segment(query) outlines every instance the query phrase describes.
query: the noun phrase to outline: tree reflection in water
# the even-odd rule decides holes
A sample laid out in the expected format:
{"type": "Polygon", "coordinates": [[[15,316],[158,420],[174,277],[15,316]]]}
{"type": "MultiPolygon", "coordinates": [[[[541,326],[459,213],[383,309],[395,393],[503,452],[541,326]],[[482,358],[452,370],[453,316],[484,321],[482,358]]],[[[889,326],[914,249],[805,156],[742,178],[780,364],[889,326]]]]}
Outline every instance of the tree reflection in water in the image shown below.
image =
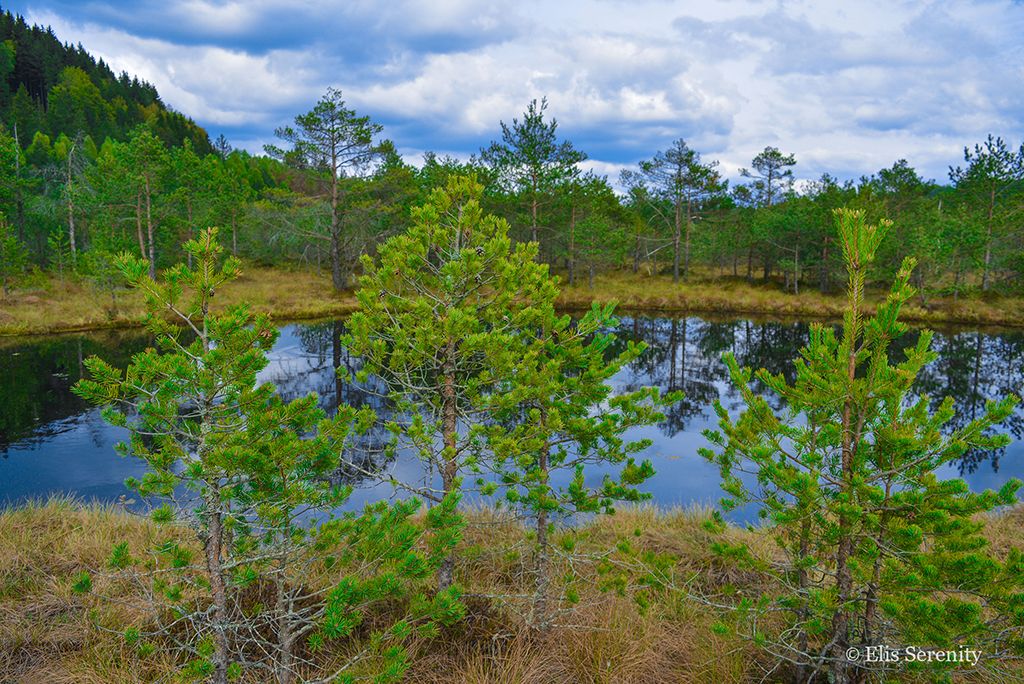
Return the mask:
{"type": "MultiPolygon", "coordinates": [[[[152,343],[147,335],[137,330],[0,340],[0,457],[0,482],[0,499],[21,500],[58,491],[109,499],[124,491],[122,481],[134,466],[113,454],[111,445],[124,437],[69,391],[82,374],[81,360],[94,353],[123,369],[132,355],[152,343]]],[[[693,459],[700,430],[714,421],[711,405],[718,398],[729,411],[739,408],[739,397],[727,378],[720,356],[730,350],[743,365],[766,368],[793,380],[793,359],[808,339],[806,323],[637,316],[623,316],[616,329],[621,346],[631,340],[647,342],[650,350],[614,379],[623,391],[647,385],[685,392],[685,399],[670,410],[659,428],[662,452],[693,459]]],[[[957,416],[949,427],[956,428],[979,414],[987,400],[1020,391],[1024,378],[1024,333],[939,330],[932,346],[938,357],[918,377],[918,389],[938,404],[946,395],[954,398],[957,416]]],[[[384,419],[394,418],[382,386],[371,379],[362,384],[337,375],[340,367],[350,379],[360,370],[360,362],[342,346],[343,320],[285,325],[261,379],[275,383],[286,400],[315,390],[325,411],[332,414],[340,403],[371,407],[384,419]]],[[[389,465],[387,431],[381,424],[341,455],[337,479],[356,484],[389,465]]],[[[994,476],[1006,451],[966,454],[959,464],[961,474],[976,474],[990,487],[1008,475],[994,476]]],[[[1019,408],[1003,427],[1017,440],[1024,438],[1024,409],[1019,408]]],[[[915,331],[893,344],[893,354],[914,343],[919,334],[915,331]]],[[[1020,474],[1021,468],[1014,464],[1010,474],[1020,474]]]]}

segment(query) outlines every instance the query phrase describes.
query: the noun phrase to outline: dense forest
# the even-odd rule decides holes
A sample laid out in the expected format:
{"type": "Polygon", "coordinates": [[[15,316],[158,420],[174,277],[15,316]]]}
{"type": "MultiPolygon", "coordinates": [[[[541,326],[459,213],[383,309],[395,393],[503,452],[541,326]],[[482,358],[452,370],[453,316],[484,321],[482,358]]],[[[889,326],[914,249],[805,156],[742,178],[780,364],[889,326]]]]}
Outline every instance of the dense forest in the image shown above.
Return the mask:
{"type": "Polygon", "coordinates": [[[465,162],[428,152],[419,167],[402,159],[381,125],[347,107],[341,93],[331,89],[312,110],[277,131],[281,147],[268,146],[265,156],[234,150],[222,135],[212,145],[205,131],[161,102],[155,87],[124,74],[117,75],[79,46],[62,45],[52,32],[6,12],[0,19],[0,106],[5,129],[0,134],[0,210],[6,218],[1,248],[4,289],[46,271],[63,279],[72,274],[102,283],[108,281],[111,254],[131,249],[163,268],[185,256],[178,245],[205,225],[223,226],[235,255],[263,264],[289,264],[331,270],[336,289],[349,288],[358,257],[409,226],[409,209],[453,173],[475,173],[485,187],[485,209],[510,221],[515,239],[538,241],[542,258],[573,283],[613,269],[670,276],[675,280],[729,278],[772,281],[787,291],[835,289],[842,262],[832,236],[831,211],[840,205],[863,209],[870,220],[888,216],[896,224],[881,249],[873,280],[891,278],[903,255],[913,252],[921,262],[914,279],[924,305],[932,295],[1018,291],[1024,274],[1022,211],[1024,207],[1024,150],[995,135],[970,143],[944,179],[927,180],[904,159],[870,176],[843,181],[826,174],[816,180],[798,182],[799,159],[771,145],[755,155],[736,183],[725,179],[723,170],[680,137],[615,179],[580,170],[588,154],[561,136],[545,100],[530,102],[523,116],[497,125],[498,139],[465,162]]]}

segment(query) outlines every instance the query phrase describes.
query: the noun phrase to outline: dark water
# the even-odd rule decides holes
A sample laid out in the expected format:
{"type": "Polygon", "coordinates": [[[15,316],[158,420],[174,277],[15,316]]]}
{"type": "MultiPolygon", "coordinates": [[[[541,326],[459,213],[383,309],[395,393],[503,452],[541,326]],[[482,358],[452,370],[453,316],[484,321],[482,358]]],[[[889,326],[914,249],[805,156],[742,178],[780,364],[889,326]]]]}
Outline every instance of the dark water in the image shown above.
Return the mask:
{"type": "MultiPolygon", "coordinates": [[[[125,438],[122,430],[105,425],[98,413],[71,393],[70,388],[83,374],[82,360],[95,353],[121,368],[151,341],[144,332],[120,332],[27,339],[0,339],[0,504],[10,504],[59,493],[70,493],[85,499],[114,500],[127,493],[122,480],[142,473],[141,462],[116,456],[112,445],[125,438]]],[[[807,339],[807,324],[635,317],[621,320],[619,337],[646,341],[651,346],[645,355],[613,379],[616,387],[625,390],[647,385],[683,390],[686,396],[661,425],[635,431],[633,435],[654,441],[648,452],[658,474],[643,487],[663,506],[713,503],[720,497],[718,472],[695,453],[705,442],[700,431],[714,424],[711,403],[718,397],[730,410],[739,409],[739,398],[728,382],[720,355],[731,350],[743,364],[792,375],[792,359],[807,339]]],[[[982,411],[986,400],[1021,390],[1024,375],[1024,333],[988,333],[969,331],[936,334],[934,349],[940,356],[919,379],[919,389],[938,400],[952,394],[959,412],[956,420],[962,422],[982,411]]],[[[324,409],[331,411],[341,402],[372,405],[383,414],[388,409],[376,394],[338,380],[335,371],[340,365],[353,370],[359,365],[339,344],[342,321],[285,325],[261,379],[274,382],[286,399],[317,391],[324,409]]],[[[946,469],[943,476],[964,476],[974,490],[995,487],[1011,477],[1024,477],[1024,410],[1019,409],[1003,428],[1014,441],[1000,453],[975,453],[946,469]]],[[[400,479],[411,481],[424,478],[423,468],[414,458],[401,456],[387,467],[400,479]]],[[[352,498],[352,506],[392,493],[364,483],[352,498]]],[[[385,437],[370,435],[364,447],[371,448],[385,437]]],[[[897,346],[908,347],[917,335],[912,333],[897,346]]],[[[597,482],[601,472],[590,475],[597,482]]]]}

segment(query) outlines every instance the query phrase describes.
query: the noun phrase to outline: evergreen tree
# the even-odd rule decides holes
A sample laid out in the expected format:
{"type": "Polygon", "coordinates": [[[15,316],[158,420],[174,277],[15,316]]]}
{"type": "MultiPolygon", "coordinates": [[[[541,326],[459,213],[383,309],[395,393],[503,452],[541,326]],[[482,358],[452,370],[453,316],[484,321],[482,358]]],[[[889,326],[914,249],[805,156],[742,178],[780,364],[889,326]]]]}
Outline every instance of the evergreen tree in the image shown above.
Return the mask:
{"type": "Polygon", "coordinates": [[[371,121],[368,116],[357,116],[356,112],[346,106],[340,90],[330,88],[312,110],[295,118],[294,127],[288,126],[277,129],[275,135],[293,146],[288,151],[274,146],[265,147],[268,153],[304,170],[308,170],[326,177],[329,190],[330,216],[330,253],[332,265],[332,281],[336,290],[341,290],[348,286],[348,265],[345,260],[345,248],[341,217],[343,199],[340,194],[342,176],[360,169],[375,159],[379,152],[373,140],[383,129],[381,125],[371,121]]]}
{"type": "MultiPolygon", "coordinates": [[[[638,462],[634,456],[650,445],[649,439],[627,440],[623,434],[631,428],[656,424],[665,418],[659,408],[681,399],[679,394],[662,395],[653,387],[612,395],[611,378],[642,354],[647,346],[628,341],[619,353],[610,353],[616,347],[614,305],[595,306],[574,324],[569,315],[559,316],[548,301],[544,304],[538,321],[526,327],[527,336],[511,352],[511,369],[484,399],[492,420],[483,427],[494,480],[478,482],[485,493],[501,493],[497,505],[506,507],[528,522],[535,543],[532,573],[535,581],[528,624],[541,631],[549,629],[555,616],[551,604],[552,554],[571,556],[574,545],[569,539],[556,549],[550,541],[557,524],[578,519],[578,514],[613,513],[616,502],[638,502],[648,497],[636,488],[655,473],[649,460],[638,462]],[[604,474],[598,485],[588,485],[594,468],[619,469],[617,475],[604,474]]],[[[571,606],[576,594],[570,569],[561,599],[571,606]]]]}
{"type": "Polygon", "coordinates": [[[1005,231],[1011,225],[1008,220],[1012,215],[1021,213],[1019,203],[1007,207],[1006,196],[1024,180],[1024,142],[1016,151],[1001,138],[989,135],[984,143],[964,150],[965,167],[950,167],[949,178],[965,195],[971,210],[977,213],[984,228],[984,250],[981,289],[986,292],[990,286],[991,272],[993,268],[993,248],[1006,240],[1005,231]]]}
{"type": "Polygon", "coordinates": [[[146,248],[142,251],[146,254],[150,279],[156,279],[157,259],[156,241],[159,235],[159,218],[154,209],[162,189],[164,175],[168,164],[168,153],[164,143],[145,125],[133,129],[130,139],[121,150],[123,154],[121,161],[135,194],[136,219],[141,249],[144,241],[142,227],[146,227],[145,240],[146,248]]]}
{"type": "MultiPolygon", "coordinates": [[[[640,176],[650,189],[646,196],[660,201],[668,205],[670,212],[659,212],[662,218],[671,226],[673,253],[673,282],[678,282],[681,274],[684,279],[687,275],[690,267],[692,227],[705,203],[713,196],[723,191],[725,187],[717,170],[717,161],[705,164],[701,160],[700,154],[689,147],[684,139],[677,139],[667,150],[657,153],[654,158],[640,163],[640,176]]],[[[658,204],[653,204],[656,209],[660,208],[658,204]]]]}
{"type": "MultiPolygon", "coordinates": [[[[408,424],[390,423],[397,440],[409,445],[441,480],[440,489],[419,489],[423,497],[437,502],[461,490],[465,474],[482,471],[480,428],[488,417],[486,396],[497,384],[508,381],[526,328],[538,324],[558,293],[546,267],[536,263],[536,243],[511,244],[506,221],[483,213],[478,202],[483,189],[473,177],[454,176],[444,188],[436,188],[425,205],[414,209],[411,230],[387,241],[379,248],[379,263],[364,256],[364,272],[357,295],[361,309],[350,318],[346,347],[366,361],[362,372],[380,377],[390,390],[397,416],[410,416],[408,424]]],[[[438,583],[443,588],[453,583],[454,555],[440,569],[438,583]]]]}
{"type": "Polygon", "coordinates": [[[751,186],[754,201],[758,206],[769,207],[779,202],[792,187],[793,183],[793,172],[791,167],[796,165],[796,156],[783,154],[778,148],[769,146],[753,158],[752,169],[744,168],[740,170],[741,176],[752,179],[751,186]]]}
{"type": "Polygon", "coordinates": [[[10,287],[23,272],[28,261],[28,252],[23,243],[18,239],[5,219],[0,215],[0,284],[3,296],[6,300],[9,293],[10,287]]]}
{"type": "Polygon", "coordinates": [[[586,154],[576,149],[570,141],[559,141],[557,134],[558,120],[545,121],[544,116],[548,104],[545,97],[539,103],[535,100],[530,102],[522,120],[514,118],[511,125],[501,122],[502,140],[492,142],[490,146],[481,150],[481,160],[493,170],[506,192],[522,193],[529,207],[530,237],[531,242],[540,243],[540,209],[542,204],[550,201],[557,188],[576,177],[579,172],[578,164],[587,158],[586,154]]]}
{"type": "MultiPolygon", "coordinates": [[[[151,513],[157,524],[187,523],[196,543],[185,543],[172,527],[159,536],[153,549],[130,549],[126,543],[116,544],[108,562],[120,581],[136,582],[141,590],[150,592],[155,627],[131,625],[124,633],[129,645],[145,644],[148,652],[164,644],[183,661],[183,676],[223,683],[252,671],[286,684],[299,680],[334,681],[343,676],[372,675],[379,681],[396,681],[408,667],[402,647],[410,638],[428,636],[462,614],[455,589],[428,596],[422,590],[459,535],[454,516],[457,497],[448,498],[432,509],[422,524],[412,519],[419,502],[377,503],[360,514],[334,514],[352,490],[334,482],[344,444],[374,423],[372,410],[340,406],[334,418],[326,418],[314,394],[285,403],[271,384],[255,381],[278,334],[265,315],[252,315],[244,304],[217,315],[210,310],[215,291],[238,274],[238,262],[231,257],[221,264],[215,229],[209,229],[185,245],[197,262],[194,270],[182,265],[168,270],[164,284],[149,279],[145,262],[126,253],[119,256],[119,266],[130,282],[145,293],[151,311],[146,321],[158,344],[137,355],[124,373],[93,356],[86,364],[93,379],[79,381],[75,392],[104,408],[105,419],[130,431],[130,442],[119,450],[144,460],[150,469],[142,478],[127,482],[140,496],[164,502],[151,513]],[[363,653],[341,662],[318,662],[314,655],[331,640],[350,637],[372,606],[409,599],[408,610],[391,624],[378,621],[363,653]]],[[[82,579],[80,590],[92,588],[92,578],[82,579]]]]}
{"type": "MultiPolygon", "coordinates": [[[[889,224],[867,225],[861,211],[837,210],[838,237],[849,276],[848,304],[839,336],[831,325],[812,324],[809,342],[796,362],[795,382],[788,383],[783,375],[740,367],[731,352],[723,358],[746,407],[735,419],[716,401],[720,429],[705,432],[712,446],[700,452],[721,468],[726,512],[745,504],[757,504],[780,553],[763,556],[745,545],[723,540],[714,547],[725,558],[763,577],[761,596],[726,593],[713,601],[734,606],[736,627],[790,668],[795,683],[826,676],[835,683],[860,682],[911,663],[872,663],[867,660],[867,647],[977,648],[989,658],[1024,645],[1024,559],[1018,551],[998,559],[985,548],[982,514],[1015,501],[1019,482],[1011,479],[997,492],[972,493],[961,479],[940,480],[936,471],[973,449],[996,449],[1008,442],[1006,435],[990,436],[989,430],[1012,413],[1017,397],[990,402],[984,414],[952,430],[943,429],[956,412],[950,397],[930,413],[930,398],[913,394],[914,379],[935,356],[930,350],[931,334],[925,331],[897,364],[889,360],[890,347],[907,329],[898,319],[900,309],[913,293],[909,283],[914,260],[905,261],[886,300],[869,319],[865,313],[865,278],[889,224]],[[751,386],[755,379],[783,402],[781,413],[751,386]]],[[[942,670],[952,664],[933,662],[926,667],[942,670]]]]}

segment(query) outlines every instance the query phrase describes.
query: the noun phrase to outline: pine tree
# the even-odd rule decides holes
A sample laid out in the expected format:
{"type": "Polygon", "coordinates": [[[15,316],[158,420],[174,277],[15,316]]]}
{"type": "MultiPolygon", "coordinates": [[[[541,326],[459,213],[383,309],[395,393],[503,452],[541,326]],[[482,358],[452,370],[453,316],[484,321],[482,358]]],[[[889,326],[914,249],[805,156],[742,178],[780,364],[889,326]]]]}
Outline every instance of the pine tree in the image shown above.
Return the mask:
{"type": "MultiPolygon", "coordinates": [[[[538,323],[526,327],[526,338],[510,351],[509,366],[511,370],[484,400],[492,420],[482,428],[494,479],[478,481],[483,491],[500,495],[498,503],[529,523],[533,543],[533,590],[529,618],[530,627],[542,631],[548,629],[557,615],[550,597],[554,554],[571,559],[575,545],[570,535],[557,547],[550,541],[558,523],[577,520],[576,515],[598,513],[613,514],[617,502],[638,502],[648,497],[637,488],[655,473],[649,460],[637,461],[635,456],[651,444],[647,439],[629,440],[624,435],[630,428],[657,424],[665,418],[659,409],[682,398],[677,392],[663,397],[654,387],[613,395],[610,381],[620,370],[643,353],[647,346],[629,341],[619,353],[610,353],[616,346],[614,305],[596,306],[574,323],[569,315],[558,315],[548,302],[538,323]],[[607,471],[598,485],[588,485],[590,470],[598,467],[607,471]]],[[[570,569],[558,603],[569,609],[574,602],[573,574],[570,569]]]]}
{"type": "MultiPolygon", "coordinates": [[[[658,422],[663,400],[653,388],[613,397],[609,379],[644,349],[629,343],[620,353],[605,358],[614,343],[612,306],[596,307],[578,322],[556,313],[557,281],[535,260],[537,243],[510,245],[507,222],[483,213],[478,202],[483,189],[473,178],[454,176],[443,189],[434,190],[428,203],[414,211],[414,227],[381,247],[379,265],[368,259],[358,296],[362,309],[351,318],[347,348],[365,359],[364,373],[382,377],[392,392],[397,414],[411,416],[406,424],[391,423],[391,429],[441,475],[441,489],[425,496],[443,496],[464,489],[467,475],[481,494],[500,496],[504,506],[529,523],[535,543],[530,624],[542,630],[550,625],[549,592],[552,548],[549,539],[555,524],[577,513],[612,512],[615,502],[641,500],[637,486],[654,473],[649,462],[637,463],[634,456],[647,442],[628,442],[622,434],[631,427],[658,422]],[[619,469],[618,477],[606,476],[596,488],[585,484],[586,469],[595,465],[619,469]]],[[[454,557],[438,579],[442,587],[451,583],[454,557]]]]}
{"type": "MultiPolygon", "coordinates": [[[[815,324],[796,364],[796,380],[789,385],[783,376],[740,367],[730,353],[724,359],[746,408],[733,419],[721,403],[716,403],[720,429],[705,432],[712,445],[701,453],[721,468],[726,512],[745,504],[756,504],[780,552],[764,558],[749,547],[721,541],[715,548],[725,558],[761,575],[765,589],[760,597],[728,593],[713,600],[736,608],[736,627],[789,667],[793,681],[859,682],[910,665],[906,657],[899,663],[867,663],[867,647],[979,648],[990,659],[1024,645],[1024,559],[1017,551],[998,559],[985,546],[982,514],[1015,501],[1020,482],[1011,479],[997,492],[972,493],[960,479],[941,480],[935,471],[973,449],[995,449],[1009,442],[1005,435],[990,436],[990,429],[1009,416],[1018,400],[1014,397],[990,402],[984,415],[954,430],[943,429],[956,412],[950,397],[933,413],[930,397],[914,395],[915,376],[936,356],[930,351],[931,333],[923,332],[901,362],[890,362],[890,347],[907,329],[898,319],[900,309],[913,293],[909,284],[914,260],[905,260],[888,297],[871,318],[865,314],[865,277],[890,223],[866,225],[862,211],[836,210],[839,240],[849,276],[848,304],[839,336],[831,325],[815,324]],[[786,405],[780,413],[755,390],[754,379],[786,405]]],[[[950,663],[933,663],[928,668],[950,668],[950,663]]]]}
{"type": "MultiPolygon", "coordinates": [[[[377,375],[388,385],[398,416],[411,416],[407,424],[391,423],[389,428],[441,477],[440,489],[420,488],[420,495],[437,502],[461,490],[464,474],[483,471],[479,456],[483,446],[478,429],[487,419],[487,393],[509,377],[526,328],[537,324],[558,293],[546,267],[536,263],[537,243],[511,244],[506,221],[483,213],[478,202],[484,188],[472,177],[453,176],[444,188],[435,189],[425,205],[414,209],[411,229],[380,246],[378,263],[364,256],[365,272],[356,295],[361,309],[350,318],[346,347],[365,360],[364,373],[377,375]]],[[[453,583],[454,555],[442,566],[437,583],[443,588],[453,583]]]]}
{"type": "Polygon", "coordinates": [[[326,177],[328,187],[330,212],[330,254],[332,262],[332,281],[337,291],[348,287],[349,264],[345,262],[345,241],[342,231],[342,216],[344,199],[341,193],[343,176],[358,170],[377,158],[379,149],[374,140],[384,128],[366,116],[358,116],[354,110],[347,107],[340,90],[329,88],[313,109],[295,118],[294,125],[278,128],[275,135],[293,146],[288,151],[271,145],[264,147],[268,153],[294,166],[326,177]]]}
{"type": "Polygon", "coordinates": [[[579,175],[578,164],[587,159],[587,154],[576,149],[569,140],[558,141],[556,118],[545,122],[544,115],[548,105],[546,98],[538,102],[534,100],[530,102],[522,120],[513,119],[511,126],[501,121],[502,139],[481,150],[481,158],[492,170],[509,193],[522,193],[529,207],[530,241],[540,243],[540,211],[542,205],[550,200],[558,187],[579,175]]]}
{"type": "Polygon", "coordinates": [[[691,244],[694,221],[698,219],[705,203],[711,198],[724,191],[725,186],[717,169],[718,162],[703,163],[700,154],[694,150],[682,139],[676,139],[668,149],[657,153],[652,160],[641,162],[639,174],[633,181],[641,179],[651,187],[647,197],[666,203],[669,211],[663,211],[657,202],[651,205],[672,230],[673,261],[673,282],[678,282],[681,274],[684,280],[689,272],[691,257],[691,244]]]}
{"type": "MultiPolygon", "coordinates": [[[[165,531],[150,549],[129,549],[127,543],[116,544],[107,563],[121,582],[134,582],[153,602],[153,613],[146,625],[130,625],[124,634],[130,645],[144,644],[148,652],[163,645],[179,658],[186,677],[207,678],[220,684],[254,670],[285,684],[301,679],[336,681],[339,677],[372,674],[379,681],[396,681],[407,667],[403,646],[409,638],[428,636],[462,614],[455,589],[427,596],[423,590],[459,535],[455,517],[456,497],[445,499],[421,523],[414,520],[419,502],[377,503],[360,513],[335,514],[352,489],[335,483],[340,454],[346,443],[374,423],[372,410],[340,406],[334,418],[326,418],[314,394],[285,403],[271,384],[256,382],[277,335],[266,315],[253,315],[243,304],[216,315],[210,308],[215,291],[238,274],[238,262],[231,257],[219,265],[222,248],[216,243],[216,229],[208,229],[184,246],[195,258],[195,269],[180,265],[169,270],[162,284],[150,279],[146,262],[123,252],[118,264],[130,283],[145,293],[151,309],[146,323],[157,338],[156,346],[139,353],[124,373],[95,357],[86,362],[93,379],[78,382],[75,392],[104,408],[105,419],[130,431],[130,441],[118,449],[147,462],[149,472],[127,484],[143,498],[161,503],[151,516],[165,531]],[[363,655],[319,661],[315,655],[336,639],[349,638],[375,605],[408,600],[408,611],[390,623],[377,619],[363,655]],[[194,533],[191,542],[183,540],[183,524],[194,533]]],[[[90,577],[79,588],[95,586],[90,577]]]]}
{"type": "Polygon", "coordinates": [[[55,267],[59,278],[63,284],[65,278],[65,269],[72,270],[75,264],[68,239],[67,234],[61,230],[57,229],[52,231],[47,237],[47,243],[48,257],[51,267],[55,267]]]}

